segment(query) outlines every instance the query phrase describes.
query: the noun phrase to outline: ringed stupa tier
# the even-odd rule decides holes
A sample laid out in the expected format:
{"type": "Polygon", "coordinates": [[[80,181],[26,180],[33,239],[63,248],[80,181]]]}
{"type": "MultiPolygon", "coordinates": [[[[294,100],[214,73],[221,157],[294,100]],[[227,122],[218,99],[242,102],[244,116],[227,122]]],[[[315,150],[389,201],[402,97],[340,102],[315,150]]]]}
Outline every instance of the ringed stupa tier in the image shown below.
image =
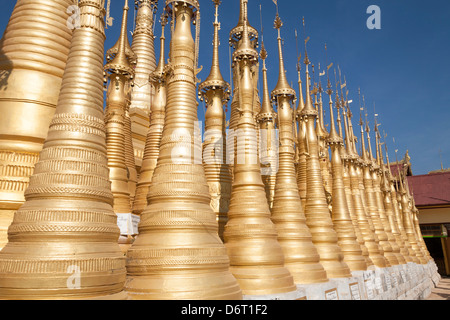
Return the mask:
{"type": "Polygon", "coordinates": [[[126,277],[125,258],[118,244],[119,232],[116,215],[113,210],[113,197],[109,175],[103,105],[103,64],[105,36],[103,14],[103,0],[79,0],[80,26],[74,30],[59,97],[40,156],[25,194],[26,201],[14,215],[14,219],[8,230],[9,242],[0,253],[0,298],[7,299],[126,299],[123,289],[126,277]]]}
{"type": "Polygon", "coordinates": [[[216,214],[219,227],[219,235],[223,240],[223,231],[228,219],[227,216],[231,194],[231,188],[232,178],[230,166],[227,162],[226,129],[226,118],[224,107],[229,101],[231,92],[230,85],[224,81],[220,70],[219,57],[219,34],[220,26],[218,9],[221,1],[214,0],[215,10],[213,53],[212,64],[209,76],[199,86],[199,91],[200,99],[205,101],[207,109],[205,115],[205,133],[203,147],[203,161],[211,197],[211,206],[216,214]]]}
{"type": "Polygon", "coordinates": [[[294,160],[295,155],[293,126],[294,120],[294,112],[292,104],[296,97],[296,93],[287,82],[285,66],[282,47],[281,28],[283,24],[277,13],[274,25],[278,32],[277,42],[278,47],[279,72],[277,85],[271,93],[271,98],[277,106],[279,137],[278,169],[276,175],[276,182],[273,199],[272,220],[275,224],[278,232],[278,240],[283,249],[285,260],[285,265],[293,275],[295,284],[323,283],[328,281],[327,274],[320,262],[320,256],[312,241],[312,237],[307,224],[298,189],[294,160]]]}
{"type": "Polygon", "coordinates": [[[230,261],[225,247],[218,235],[218,226],[215,214],[210,205],[210,194],[202,162],[196,159],[196,155],[201,154],[201,144],[194,135],[197,120],[196,83],[196,56],[198,48],[192,36],[191,23],[199,18],[199,1],[175,1],[167,0],[166,9],[174,24],[170,47],[170,74],[167,78],[167,103],[165,113],[165,121],[158,160],[149,189],[148,204],[142,213],[139,228],[139,234],[127,253],[127,278],[125,289],[131,299],[163,300],[168,299],[242,299],[242,293],[238,283],[230,271],[230,261]]]}
{"type": "Polygon", "coordinates": [[[55,111],[72,36],[72,29],[76,27],[77,22],[70,19],[71,15],[67,12],[68,8],[75,5],[75,0],[19,0],[16,4],[0,43],[0,69],[2,76],[2,83],[0,93],[0,209],[0,250],[7,242],[7,229],[13,219],[14,212],[25,202],[24,193],[29,184],[29,179],[32,174],[47,134],[50,122],[55,111]]]}

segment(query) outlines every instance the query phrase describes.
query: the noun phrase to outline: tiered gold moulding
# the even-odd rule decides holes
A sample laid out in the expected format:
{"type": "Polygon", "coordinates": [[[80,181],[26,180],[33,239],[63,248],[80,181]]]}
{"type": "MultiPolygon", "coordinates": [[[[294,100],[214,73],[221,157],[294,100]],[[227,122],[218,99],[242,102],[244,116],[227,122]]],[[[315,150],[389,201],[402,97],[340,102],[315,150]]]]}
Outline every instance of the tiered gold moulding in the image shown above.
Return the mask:
{"type": "Polygon", "coordinates": [[[129,195],[129,201],[131,206],[135,197],[135,193],[137,180],[137,174],[132,135],[130,111],[130,107],[132,88],[134,88],[135,69],[137,64],[137,56],[132,49],[129,43],[127,33],[128,2],[125,5],[121,29],[121,35],[118,41],[111,49],[107,51],[107,56],[118,55],[120,50],[123,52],[119,54],[124,58],[115,59],[119,71],[125,65],[131,69],[127,70],[122,70],[129,80],[125,82],[125,92],[124,99],[122,100],[124,116],[123,119],[124,124],[123,128],[124,140],[123,150],[125,157],[125,163],[127,170],[127,180],[129,195]],[[128,63],[124,60],[125,56],[129,60],[128,63]]]}
{"type": "Polygon", "coordinates": [[[317,134],[315,130],[315,121],[318,115],[311,102],[309,73],[308,68],[310,62],[307,53],[305,57],[306,73],[306,102],[301,114],[303,121],[305,121],[307,153],[306,166],[307,189],[305,210],[306,222],[312,235],[313,242],[317,249],[320,256],[320,261],[327,273],[328,278],[344,278],[351,277],[350,269],[344,261],[344,257],[341,249],[338,244],[338,238],[334,228],[328,205],[322,180],[319,158],[319,150],[317,134]]]}
{"type": "Polygon", "coordinates": [[[143,164],[144,150],[149,127],[149,120],[151,116],[151,106],[153,101],[154,89],[148,78],[155,69],[157,62],[154,47],[154,18],[157,8],[158,0],[134,0],[137,9],[135,23],[135,28],[133,31],[132,45],[131,47],[137,56],[137,62],[135,70],[135,77],[134,86],[131,95],[131,102],[129,111],[131,122],[132,141],[136,166],[139,172],[143,164]]]}
{"type": "MultiPolygon", "coordinates": [[[[393,226],[394,221],[393,216],[392,204],[388,190],[390,191],[387,182],[384,163],[380,143],[380,134],[379,134],[377,122],[375,121],[376,159],[374,163],[374,181],[376,184],[376,193],[378,205],[380,212],[380,216],[387,235],[397,262],[397,264],[405,264],[406,262],[400,251],[400,245],[393,226]]],[[[370,137],[369,139],[369,147],[370,145],[370,137]]]]}
{"type": "Polygon", "coordinates": [[[108,52],[107,57],[107,63],[104,68],[109,74],[109,83],[106,98],[105,120],[106,134],[106,141],[109,173],[111,184],[111,188],[114,198],[113,212],[121,214],[131,213],[131,205],[129,185],[129,169],[127,165],[126,146],[126,136],[130,134],[125,128],[127,123],[126,116],[127,102],[130,91],[130,81],[132,81],[134,72],[130,57],[134,58],[132,54],[127,55],[126,50],[128,42],[127,37],[127,24],[128,6],[126,0],[123,15],[121,30],[116,52],[108,52]]]}
{"type": "Polygon", "coordinates": [[[212,65],[210,73],[206,80],[199,85],[199,93],[200,99],[205,101],[207,108],[205,115],[205,132],[203,148],[203,159],[205,172],[211,197],[211,207],[216,214],[219,227],[219,236],[223,241],[223,233],[224,227],[227,222],[227,216],[231,194],[231,188],[232,180],[230,168],[226,161],[226,116],[224,110],[224,105],[229,101],[230,93],[230,87],[228,83],[224,81],[220,70],[219,59],[219,33],[218,8],[221,1],[215,0],[215,16],[212,65]]]}
{"type": "Polygon", "coordinates": [[[149,79],[154,88],[154,93],[151,108],[150,126],[147,134],[142,164],[136,189],[136,193],[133,205],[133,213],[140,215],[147,205],[147,200],[148,192],[156,166],[158,158],[164,124],[165,110],[167,100],[166,81],[165,46],[165,38],[164,34],[166,25],[168,21],[167,13],[163,13],[161,20],[160,55],[158,66],[150,75],[149,79]]]}
{"type": "MultiPolygon", "coordinates": [[[[107,51],[107,63],[104,68],[109,74],[109,84],[107,92],[107,99],[105,112],[106,140],[108,160],[108,165],[110,172],[111,189],[114,197],[114,203],[113,208],[116,214],[130,214],[135,191],[137,174],[133,151],[131,132],[131,120],[129,116],[129,106],[131,89],[133,84],[134,72],[137,57],[131,49],[127,38],[128,4],[128,0],[125,0],[120,34],[119,39],[113,47],[107,51]]],[[[121,234],[119,241],[122,251],[126,252],[133,239],[130,229],[125,234],[121,234]]]]}
{"type": "Polygon", "coordinates": [[[427,248],[423,245],[424,241],[420,231],[420,227],[417,226],[418,220],[417,213],[418,215],[418,210],[415,206],[415,202],[413,197],[411,193],[410,192],[409,185],[405,174],[404,181],[407,192],[407,196],[409,200],[411,213],[410,217],[412,228],[414,231],[416,238],[417,243],[420,249],[423,256],[423,258],[421,261],[422,264],[425,264],[429,262],[428,256],[429,254],[427,248]]]}
{"type": "Polygon", "coordinates": [[[411,202],[408,198],[407,193],[405,189],[404,183],[408,183],[404,180],[400,171],[399,181],[400,179],[400,189],[401,201],[403,217],[403,223],[406,235],[415,255],[418,260],[418,264],[426,264],[426,260],[422,252],[420,247],[417,242],[417,238],[411,217],[411,202]]]}
{"type": "MultiPolygon", "coordinates": [[[[348,153],[345,146],[350,144],[348,134],[345,138],[345,143],[340,144],[340,154],[342,161],[342,179],[344,186],[345,194],[347,205],[352,222],[356,237],[361,249],[363,257],[364,257],[367,267],[373,266],[374,265],[372,261],[369,256],[369,252],[365,244],[364,238],[358,223],[358,218],[355,210],[352,191],[351,185],[350,170],[350,166],[353,159],[348,153]]],[[[346,124],[345,118],[346,116],[345,109],[345,105],[346,103],[343,98],[339,99],[338,93],[336,91],[336,97],[337,121],[339,129],[339,137],[344,141],[344,135],[342,127],[342,120],[340,110],[342,107],[344,120],[345,124],[346,124]]]]}
{"type": "Polygon", "coordinates": [[[340,151],[343,144],[343,140],[337,133],[334,121],[333,103],[331,96],[332,92],[330,83],[328,79],[329,108],[330,114],[330,132],[327,139],[328,144],[331,148],[332,179],[332,184],[331,188],[333,197],[332,206],[332,219],[338,238],[338,243],[344,256],[344,260],[352,271],[356,271],[367,270],[367,264],[362,252],[360,244],[358,243],[350,212],[348,207],[343,178],[343,165],[340,151]]]}
{"type": "Polygon", "coordinates": [[[331,166],[330,158],[329,149],[327,144],[329,135],[324,126],[324,117],[323,108],[322,93],[323,89],[319,81],[319,87],[314,89],[315,102],[315,106],[318,113],[318,117],[316,123],[316,130],[318,142],[319,154],[319,161],[321,169],[321,174],[327,201],[330,212],[331,212],[332,187],[331,166]],[[319,99],[317,102],[317,97],[319,94],[319,99]]]}
{"type": "MultiPolygon", "coordinates": [[[[227,152],[228,162],[233,173],[234,158],[237,151],[231,147],[236,136],[235,132],[239,118],[239,96],[240,98],[239,89],[240,91],[237,70],[232,64],[233,82],[233,91],[230,109],[229,131],[226,139],[232,141],[227,143],[227,147],[229,151],[227,152]]],[[[248,0],[240,0],[240,6],[239,19],[237,25],[229,32],[229,40],[230,46],[235,50],[242,40],[244,24],[244,20],[246,20],[248,31],[248,36],[252,46],[255,50],[258,45],[258,39],[259,35],[256,29],[251,26],[248,20],[247,7],[248,0]]],[[[252,107],[255,127],[255,130],[258,130],[256,119],[261,108],[259,101],[259,96],[257,86],[259,79],[259,61],[258,61],[250,67],[253,75],[254,98],[256,102],[252,107]]],[[[234,175],[232,175],[232,179],[234,179],[234,175]]]]}
{"type": "Polygon", "coordinates": [[[370,164],[370,168],[372,177],[373,193],[374,201],[377,211],[374,212],[377,217],[380,230],[384,233],[386,240],[386,247],[384,250],[384,254],[388,261],[391,266],[394,266],[399,264],[397,256],[397,252],[395,246],[395,242],[387,218],[386,214],[383,200],[381,192],[381,175],[380,166],[373,156],[372,151],[370,132],[369,126],[366,119],[366,128],[368,148],[368,157],[370,164]]]}
{"type": "MultiPolygon", "coordinates": [[[[255,129],[254,107],[255,99],[254,83],[252,77],[252,69],[258,61],[258,53],[250,42],[247,22],[245,18],[244,23],[242,38],[232,58],[239,85],[239,118],[237,124],[238,135],[235,139],[236,153],[233,172],[234,176],[227,223],[224,232],[224,237],[231,265],[231,271],[238,281],[245,295],[258,295],[291,292],[297,290],[292,276],[284,265],[284,255],[281,247],[277,239],[277,231],[270,218],[270,211],[261,175],[261,169],[257,149],[257,139],[255,129]]],[[[246,10],[247,1],[243,2],[246,10]]]]}
{"type": "Polygon", "coordinates": [[[413,200],[413,207],[414,221],[414,225],[420,246],[423,252],[424,252],[425,258],[428,261],[433,261],[433,259],[430,254],[429,250],[427,248],[422,234],[420,229],[419,218],[418,219],[419,212],[416,206],[415,207],[414,198],[413,200]]]}
{"type": "MultiPolygon", "coordinates": [[[[132,122],[130,114],[130,97],[129,95],[131,92],[130,88],[128,88],[128,92],[127,97],[125,101],[125,124],[124,128],[125,138],[125,161],[128,171],[128,188],[130,196],[130,205],[132,208],[135,198],[138,178],[138,174],[137,170],[136,161],[134,154],[134,146],[132,136],[132,122]]],[[[128,82],[128,86],[130,86],[130,82],[128,82]]]]}
{"type": "Polygon", "coordinates": [[[102,0],[79,0],[80,27],[74,30],[57,106],[49,128],[48,134],[25,195],[26,201],[14,215],[14,220],[8,230],[9,242],[0,253],[0,298],[7,299],[124,299],[127,295],[122,291],[126,276],[125,258],[117,243],[119,232],[116,216],[112,208],[113,198],[108,174],[103,107],[103,97],[104,11],[102,0]]]}
{"type": "Polygon", "coordinates": [[[388,175],[387,178],[389,182],[389,186],[391,191],[391,199],[393,207],[394,216],[395,222],[396,220],[396,225],[399,231],[403,247],[404,248],[403,255],[406,261],[407,262],[411,262],[418,263],[418,260],[413,251],[411,245],[408,240],[403,224],[401,208],[401,203],[398,202],[398,196],[397,191],[394,185],[395,184],[395,180],[390,169],[390,163],[387,150],[387,146],[385,146],[386,150],[387,170],[388,175]]]}
{"type": "Polygon", "coordinates": [[[297,156],[298,160],[297,169],[297,182],[303,209],[306,205],[306,188],[307,184],[306,173],[306,160],[307,156],[306,145],[306,122],[302,120],[301,113],[305,105],[304,103],[302,87],[301,74],[301,65],[299,61],[298,66],[298,75],[299,95],[298,104],[295,116],[298,129],[297,139],[296,143],[297,149],[297,156]]]}
{"type": "Polygon", "coordinates": [[[370,218],[367,214],[363,200],[365,198],[364,191],[360,187],[360,176],[358,172],[360,168],[360,160],[356,151],[353,128],[351,124],[351,114],[348,108],[344,116],[346,139],[346,143],[348,158],[348,164],[351,188],[353,199],[354,211],[357,218],[358,225],[362,235],[366,248],[368,249],[369,257],[375,266],[382,268],[386,267],[386,259],[382,254],[373,230],[370,224],[370,218]]]}
{"type": "Polygon", "coordinates": [[[278,234],[278,240],[283,250],[285,258],[285,265],[292,275],[296,284],[304,284],[328,282],[327,274],[324,268],[320,263],[320,257],[313,243],[311,234],[306,224],[306,220],[298,191],[294,160],[295,153],[294,149],[293,116],[294,111],[291,104],[296,97],[295,91],[289,85],[286,78],[282,48],[282,40],[280,32],[282,22],[278,14],[275,20],[275,26],[278,30],[279,73],[277,85],[271,94],[272,100],[278,105],[279,145],[279,167],[276,177],[275,193],[273,198],[272,219],[276,226],[278,234]]]}
{"type": "Polygon", "coordinates": [[[384,163],[382,150],[381,148],[381,144],[379,140],[379,134],[377,130],[377,144],[376,142],[377,150],[377,155],[378,163],[380,167],[381,174],[380,187],[381,195],[385,210],[385,212],[388,222],[389,227],[388,231],[392,234],[393,240],[391,244],[399,264],[407,264],[404,255],[404,246],[401,240],[401,236],[394,216],[393,207],[391,197],[388,177],[386,173],[386,168],[384,163]]]}
{"type": "Polygon", "coordinates": [[[261,145],[260,146],[260,155],[262,179],[265,187],[267,201],[270,209],[272,209],[275,190],[276,176],[278,169],[278,152],[276,124],[277,115],[272,106],[268,85],[267,72],[265,61],[268,55],[262,42],[260,56],[263,62],[262,74],[263,76],[263,97],[261,110],[257,116],[257,121],[259,124],[261,145]]]}
{"type": "Polygon", "coordinates": [[[65,66],[68,55],[72,32],[67,23],[76,23],[67,12],[69,7],[75,4],[75,0],[18,0],[15,6],[10,19],[0,43],[0,183],[0,251],[7,242],[7,229],[12,222],[14,213],[25,201],[24,194],[48,131],[49,125],[55,110],[65,66]]]}
{"type": "Polygon", "coordinates": [[[131,299],[242,299],[242,294],[238,284],[229,269],[230,261],[225,247],[219,237],[216,217],[210,206],[210,195],[201,159],[194,159],[194,155],[201,153],[201,143],[193,140],[195,123],[197,119],[195,77],[195,43],[191,33],[191,23],[194,18],[198,19],[199,4],[196,0],[184,1],[167,0],[166,9],[170,16],[175,17],[175,27],[171,39],[171,50],[169,56],[172,69],[171,74],[167,79],[167,100],[165,122],[158,161],[149,190],[148,205],[142,213],[139,228],[139,235],[127,253],[127,268],[128,274],[125,289],[131,299]]]}
{"type": "Polygon", "coordinates": [[[368,219],[370,219],[374,228],[375,235],[381,248],[386,261],[386,266],[390,267],[392,262],[396,260],[386,234],[382,225],[377,206],[373,184],[372,173],[372,163],[366,151],[365,143],[364,130],[362,120],[360,121],[361,129],[361,144],[362,148],[361,155],[362,177],[364,188],[366,203],[366,211],[368,215],[368,219]]]}

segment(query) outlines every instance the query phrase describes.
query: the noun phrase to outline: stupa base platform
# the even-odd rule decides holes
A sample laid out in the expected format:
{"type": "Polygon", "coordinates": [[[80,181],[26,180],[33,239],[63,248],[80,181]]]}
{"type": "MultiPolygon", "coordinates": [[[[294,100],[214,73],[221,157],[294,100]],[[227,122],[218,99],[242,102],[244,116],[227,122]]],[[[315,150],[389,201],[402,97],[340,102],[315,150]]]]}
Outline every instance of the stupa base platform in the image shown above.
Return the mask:
{"type": "Polygon", "coordinates": [[[267,295],[244,295],[243,300],[425,300],[430,296],[433,289],[439,282],[441,278],[437,271],[435,262],[431,261],[426,264],[410,263],[383,268],[371,266],[367,271],[352,271],[352,278],[335,278],[323,283],[309,284],[297,284],[297,290],[292,292],[286,293],[267,295]]]}

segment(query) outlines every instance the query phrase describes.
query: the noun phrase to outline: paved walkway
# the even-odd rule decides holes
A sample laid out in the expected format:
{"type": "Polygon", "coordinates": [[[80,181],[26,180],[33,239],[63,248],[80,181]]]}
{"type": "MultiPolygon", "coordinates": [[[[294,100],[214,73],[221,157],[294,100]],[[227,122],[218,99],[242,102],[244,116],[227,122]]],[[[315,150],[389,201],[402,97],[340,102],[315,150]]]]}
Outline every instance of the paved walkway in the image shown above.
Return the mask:
{"type": "Polygon", "coordinates": [[[450,300],[450,277],[442,277],[441,281],[440,282],[437,287],[432,290],[432,294],[429,296],[427,300],[450,300]]]}

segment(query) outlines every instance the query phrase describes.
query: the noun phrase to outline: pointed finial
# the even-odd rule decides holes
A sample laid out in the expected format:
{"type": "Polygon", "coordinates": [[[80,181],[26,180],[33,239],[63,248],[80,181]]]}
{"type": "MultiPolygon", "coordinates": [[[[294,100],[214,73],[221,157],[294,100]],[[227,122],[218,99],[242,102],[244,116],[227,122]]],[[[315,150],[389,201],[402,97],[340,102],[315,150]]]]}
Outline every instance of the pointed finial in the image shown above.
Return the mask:
{"type": "Polygon", "coordinates": [[[132,76],[134,73],[134,67],[137,61],[136,56],[132,50],[128,40],[127,31],[128,11],[129,9],[128,4],[128,0],[125,0],[123,11],[122,23],[121,28],[119,39],[113,47],[107,51],[107,63],[104,69],[112,73],[120,73],[130,75],[132,76]]]}
{"type": "Polygon", "coordinates": [[[301,72],[301,53],[299,52],[298,43],[298,34],[296,28],[295,30],[296,47],[297,51],[297,66],[298,80],[299,92],[299,96],[298,103],[296,111],[297,116],[299,116],[304,107],[304,101],[302,89],[301,72]]]}
{"type": "Polygon", "coordinates": [[[306,67],[306,97],[305,106],[301,112],[302,116],[308,116],[308,115],[312,116],[317,117],[318,113],[315,109],[312,104],[311,98],[310,85],[309,66],[311,62],[310,61],[308,57],[307,50],[307,44],[310,39],[310,37],[306,37],[306,36],[305,20],[303,16],[303,24],[305,36],[306,38],[304,42],[305,44],[305,56],[304,63],[306,67]]]}
{"type": "MultiPolygon", "coordinates": [[[[285,68],[283,55],[282,44],[281,32],[280,30],[283,25],[283,23],[277,11],[276,17],[274,23],[274,28],[278,30],[278,36],[277,40],[278,44],[279,62],[279,72],[277,85],[271,94],[272,100],[276,100],[277,96],[283,95],[288,96],[292,99],[295,99],[296,97],[295,91],[291,87],[288,82],[286,76],[286,72],[285,68]]],[[[277,7],[278,10],[278,4],[277,7]]]]}
{"type": "Polygon", "coordinates": [[[256,29],[251,26],[248,20],[247,7],[248,0],[240,0],[240,7],[239,20],[237,25],[230,32],[229,40],[230,44],[233,48],[237,47],[242,38],[244,33],[243,28],[244,30],[244,21],[246,21],[247,27],[247,35],[249,39],[252,43],[255,49],[258,45],[258,33],[256,29]]]}
{"type": "Polygon", "coordinates": [[[218,19],[219,17],[219,5],[221,4],[221,0],[212,0],[215,6],[215,20],[213,24],[214,25],[213,48],[213,55],[210,74],[205,81],[206,82],[210,81],[214,81],[218,83],[218,85],[223,85],[224,81],[223,77],[221,73],[219,59],[219,48],[220,42],[219,37],[220,23],[218,19]]]}
{"type": "Polygon", "coordinates": [[[360,99],[360,118],[359,123],[361,130],[361,158],[367,165],[369,160],[366,151],[365,143],[364,130],[364,124],[362,116],[362,113],[363,109],[361,105],[361,93],[360,88],[358,88],[358,92],[360,99]]]}
{"type": "Polygon", "coordinates": [[[367,110],[366,108],[364,94],[363,97],[363,108],[365,116],[365,132],[366,130],[368,144],[367,149],[369,153],[369,160],[372,161],[374,160],[373,153],[372,154],[371,140],[369,123],[368,118],[367,110]]]}
{"type": "Polygon", "coordinates": [[[391,170],[390,162],[389,158],[387,142],[386,141],[387,135],[383,130],[384,138],[384,142],[386,158],[387,166],[388,179],[391,180],[393,180],[393,176],[391,170]]]}
{"type": "Polygon", "coordinates": [[[262,100],[261,109],[258,115],[258,121],[265,121],[263,120],[273,121],[277,115],[272,106],[270,94],[268,86],[267,71],[266,63],[265,62],[268,56],[268,54],[266,50],[263,41],[262,43],[260,56],[263,62],[262,75],[263,85],[262,100]]]}
{"type": "Polygon", "coordinates": [[[244,59],[256,62],[258,59],[258,53],[255,48],[252,44],[250,39],[249,28],[247,17],[247,4],[248,0],[242,0],[244,13],[243,20],[243,27],[242,36],[239,42],[236,50],[233,54],[233,61],[240,60],[244,60],[244,59]]]}
{"type": "Polygon", "coordinates": [[[160,78],[164,74],[165,62],[165,34],[164,36],[165,28],[166,24],[167,26],[168,20],[168,15],[166,11],[165,12],[165,8],[160,18],[161,29],[160,46],[160,55],[159,62],[155,70],[151,75],[151,78],[160,78]]]}
{"type": "Polygon", "coordinates": [[[333,91],[329,75],[329,70],[332,66],[333,64],[328,65],[328,59],[327,46],[325,43],[325,52],[327,67],[326,76],[327,74],[327,91],[326,91],[329,96],[329,100],[330,122],[330,132],[327,140],[329,144],[342,144],[343,140],[337,132],[336,129],[334,121],[333,103],[332,98],[333,91]]]}
{"type": "Polygon", "coordinates": [[[221,91],[223,93],[222,100],[224,104],[228,102],[231,92],[231,88],[229,84],[223,79],[220,68],[219,55],[219,44],[220,46],[219,35],[220,26],[219,17],[219,5],[221,4],[221,0],[212,0],[215,6],[215,20],[213,24],[214,25],[213,54],[211,68],[210,73],[206,80],[199,85],[198,92],[200,100],[207,99],[207,92],[213,90],[221,91]]]}

